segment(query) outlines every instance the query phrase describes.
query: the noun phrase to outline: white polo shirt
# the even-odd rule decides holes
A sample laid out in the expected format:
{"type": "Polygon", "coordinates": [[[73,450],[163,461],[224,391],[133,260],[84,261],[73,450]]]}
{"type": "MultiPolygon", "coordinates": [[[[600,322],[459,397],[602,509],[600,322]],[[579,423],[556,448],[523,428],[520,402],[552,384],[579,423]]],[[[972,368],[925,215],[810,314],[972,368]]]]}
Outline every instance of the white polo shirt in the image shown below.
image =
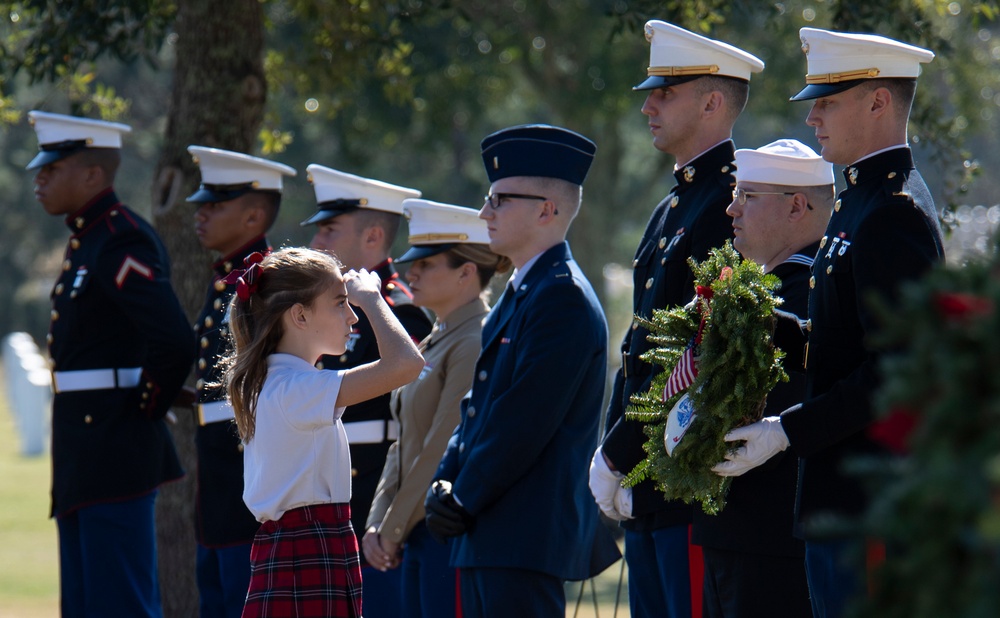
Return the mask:
{"type": "Polygon", "coordinates": [[[340,419],[345,407],[335,407],[344,374],[335,370],[320,370],[301,358],[287,354],[273,354],[267,358],[268,372],[257,402],[255,435],[244,448],[244,502],[259,522],[278,520],[287,510],[307,505],[349,502],[351,497],[351,464],[347,437],[340,419]]]}

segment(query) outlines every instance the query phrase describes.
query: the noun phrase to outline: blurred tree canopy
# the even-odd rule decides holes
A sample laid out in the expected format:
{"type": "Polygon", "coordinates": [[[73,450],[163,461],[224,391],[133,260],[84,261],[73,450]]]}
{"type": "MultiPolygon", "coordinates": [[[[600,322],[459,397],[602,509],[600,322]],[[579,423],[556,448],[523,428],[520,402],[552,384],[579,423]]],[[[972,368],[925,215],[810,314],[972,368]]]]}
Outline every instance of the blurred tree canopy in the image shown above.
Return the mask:
{"type": "MultiPolygon", "coordinates": [[[[120,196],[154,219],[174,258],[175,286],[192,315],[199,304],[211,257],[198,247],[190,228],[193,209],[182,200],[197,185],[197,170],[183,149],[192,142],[264,154],[302,170],[312,162],[422,190],[427,198],[478,208],[487,185],[479,157],[479,139],[505,125],[545,121],[577,130],[598,142],[598,154],[585,187],[584,207],[570,234],[575,254],[603,296],[616,331],[628,321],[629,299],[616,300],[615,285],[629,285],[628,263],[654,204],[670,189],[672,160],[654,150],[640,109],[644,97],[630,88],[645,77],[649,49],[641,30],[647,18],[662,19],[736,45],[762,58],[768,67],[752,81],[750,101],[734,132],[738,147],[756,147],[783,136],[815,143],[804,119],[809,107],[787,101],[802,83],[806,65],[797,34],[801,26],[878,33],[932,49],[939,55],[921,77],[909,135],[922,171],[943,211],[962,200],[996,204],[1000,180],[989,174],[971,186],[976,170],[997,166],[997,118],[1000,113],[1000,42],[996,1],[886,0],[876,3],[829,0],[770,2],[710,0],[340,0],[242,0],[220,3],[203,0],[120,0],[116,2],[32,0],[0,3],[0,118],[8,127],[0,137],[0,184],[4,189],[0,276],[10,293],[0,299],[0,325],[42,337],[47,327],[47,295],[65,242],[66,230],[35,207],[25,165],[37,146],[32,132],[21,119],[21,111],[36,108],[126,121],[134,127],[117,184],[120,196]]],[[[304,244],[309,236],[297,223],[316,207],[311,188],[302,177],[288,182],[279,219],[270,236],[274,244],[304,244]]],[[[196,593],[183,582],[163,587],[168,609],[181,616],[196,593]]],[[[190,441],[190,427],[178,427],[178,442],[190,441]]]]}

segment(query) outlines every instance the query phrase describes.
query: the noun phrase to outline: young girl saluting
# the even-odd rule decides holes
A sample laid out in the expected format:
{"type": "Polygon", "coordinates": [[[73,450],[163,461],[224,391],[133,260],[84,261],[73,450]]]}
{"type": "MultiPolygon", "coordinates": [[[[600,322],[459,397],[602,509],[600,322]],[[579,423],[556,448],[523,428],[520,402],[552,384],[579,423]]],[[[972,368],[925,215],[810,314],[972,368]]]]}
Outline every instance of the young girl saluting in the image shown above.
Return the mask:
{"type": "Polygon", "coordinates": [[[248,257],[231,308],[230,324],[235,349],[225,379],[244,449],[244,501],[261,524],[251,549],[251,579],[243,616],[302,616],[361,617],[361,575],[357,540],[350,523],[351,469],[347,438],[340,419],[345,407],[378,396],[415,379],[424,365],[419,353],[382,298],[378,276],[365,271],[342,274],[334,257],[310,249],[288,248],[262,258],[258,253],[248,257]],[[379,361],[341,371],[317,370],[313,363],[323,354],[343,355],[356,317],[347,299],[369,315],[381,353],[379,361]]]}

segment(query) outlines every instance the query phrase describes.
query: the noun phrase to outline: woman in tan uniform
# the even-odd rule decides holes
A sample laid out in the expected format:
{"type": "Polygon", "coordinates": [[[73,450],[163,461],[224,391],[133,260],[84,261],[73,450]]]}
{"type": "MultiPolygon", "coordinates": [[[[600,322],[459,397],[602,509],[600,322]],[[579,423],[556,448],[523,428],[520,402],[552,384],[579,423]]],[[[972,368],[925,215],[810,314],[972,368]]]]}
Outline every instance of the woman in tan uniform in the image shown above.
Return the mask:
{"type": "Polygon", "coordinates": [[[460,417],[460,402],[472,386],[474,367],[481,348],[482,323],[489,310],[484,294],[493,275],[510,269],[509,259],[490,252],[486,223],[478,218],[477,210],[410,198],[402,203],[409,220],[411,248],[396,263],[412,262],[406,275],[416,305],[430,309],[438,317],[431,333],[419,346],[426,364],[418,379],[394,392],[391,405],[394,418],[399,424],[399,439],[390,448],[368,519],[362,547],[369,564],[382,570],[402,567],[402,618],[438,618],[456,615],[457,571],[448,565],[450,546],[432,539],[424,524],[424,496],[460,417]]]}

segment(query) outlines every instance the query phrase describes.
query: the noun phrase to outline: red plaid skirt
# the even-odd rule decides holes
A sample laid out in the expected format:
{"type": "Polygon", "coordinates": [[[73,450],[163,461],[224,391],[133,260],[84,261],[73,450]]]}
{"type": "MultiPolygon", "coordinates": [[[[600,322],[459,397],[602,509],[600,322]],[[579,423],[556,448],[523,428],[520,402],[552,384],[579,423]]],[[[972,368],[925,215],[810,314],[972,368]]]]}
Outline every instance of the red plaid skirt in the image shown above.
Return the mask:
{"type": "Polygon", "coordinates": [[[349,503],[305,506],[288,511],[278,520],[263,523],[254,539],[251,551],[251,579],[243,614],[244,618],[269,616],[276,617],[361,618],[362,584],[358,543],[351,524],[349,503]]]}

